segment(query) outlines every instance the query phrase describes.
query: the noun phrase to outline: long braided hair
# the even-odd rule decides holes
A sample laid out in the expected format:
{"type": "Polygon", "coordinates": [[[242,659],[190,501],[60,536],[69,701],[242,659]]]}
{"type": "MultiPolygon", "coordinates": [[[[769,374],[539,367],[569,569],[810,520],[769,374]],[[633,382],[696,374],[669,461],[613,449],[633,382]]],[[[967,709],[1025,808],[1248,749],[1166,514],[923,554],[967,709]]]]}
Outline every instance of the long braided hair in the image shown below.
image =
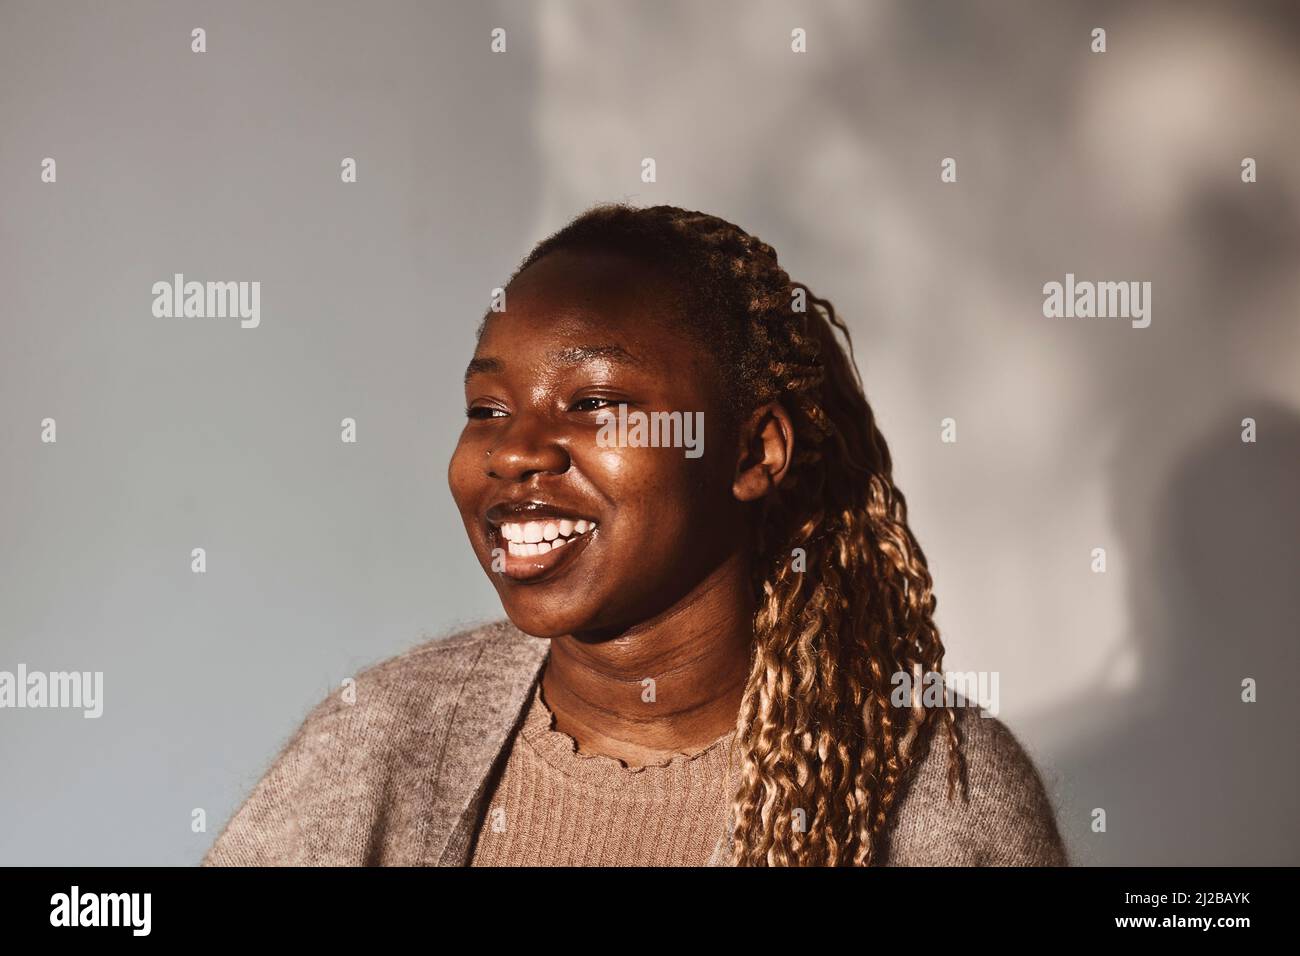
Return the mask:
{"type": "Polygon", "coordinates": [[[728,385],[729,415],[735,417],[776,399],[783,403],[794,425],[794,455],[783,482],[764,502],[756,531],[754,647],[736,727],[741,783],[730,804],[734,865],[869,865],[882,862],[890,814],[911,769],[929,750],[931,723],[949,741],[948,796],[952,800],[963,774],[960,740],[952,707],[921,707],[919,687],[906,707],[891,706],[892,676],[904,671],[917,687],[925,673],[941,671],[944,649],[933,621],[935,599],[925,558],[907,523],[905,498],[892,482],[892,462],[853,362],[850,333],[829,302],[789,277],[771,246],[721,218],[666,205],[642,208],[613,203],[596,205],[535,246],[513,275],[557,249],[623,253],[672,275],[674,302],[687,327],[715,353],[728,385]]]}

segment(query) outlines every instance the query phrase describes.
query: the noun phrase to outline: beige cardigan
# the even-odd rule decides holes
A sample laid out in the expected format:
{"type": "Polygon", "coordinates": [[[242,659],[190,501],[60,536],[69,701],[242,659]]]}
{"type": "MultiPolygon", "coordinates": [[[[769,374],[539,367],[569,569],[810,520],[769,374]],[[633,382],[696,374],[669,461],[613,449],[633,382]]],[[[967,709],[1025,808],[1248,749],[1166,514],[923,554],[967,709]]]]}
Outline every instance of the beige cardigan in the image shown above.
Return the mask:
{"type": "MultiPolygon", "coordinates": [[[[357,675],[354,703],[335,692],[313,709],[206,854],[201,865],[312,865],[469,866],[471,843],[487,807],[489,777],[523,717],[551,644],[523,633],[505,620],[444,639],[429,641],[357,675]]],[[[1067,861],[1050,802],[1034,766],[1010,731],[998,719],[957,708],[968,771],[968,800],[948,801],[946,791],[947,747],[937,741],[896,805],[884,862],[888,865],[1065,865],[1067,861]]],[[[720,835],[710,865],[730,865],[731,819],[720,835]]]]}

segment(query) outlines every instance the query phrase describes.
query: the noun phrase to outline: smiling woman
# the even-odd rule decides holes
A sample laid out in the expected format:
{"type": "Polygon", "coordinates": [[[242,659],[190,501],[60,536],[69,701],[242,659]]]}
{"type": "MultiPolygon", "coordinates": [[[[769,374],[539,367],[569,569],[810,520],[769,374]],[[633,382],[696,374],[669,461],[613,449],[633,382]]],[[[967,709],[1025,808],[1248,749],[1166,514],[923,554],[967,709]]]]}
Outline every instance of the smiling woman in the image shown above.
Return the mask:
{"type": "Polygon", "coordinates": [[[924,556],[908,527],[905,503],[846,344],[849,334],[830,304],[787,275],[771,247],[723,219],[667,206],[600,205],[534,248],[507,285],[508,310],[486,316],[466,376],[466,422],[448,469],[449,485],[472,547],[510,620],[413,649],[358,676],[355,703],[322,701],[222,834],[204,862],[678,865],[1064,864],[1050,799],[1029,757],[999,720],[946,697],[896,699],[897,676],[941,671],[944,649],[933,621],[935,601],[924,556]],[[614,408],[647,416],[699,415],[711,434],[697,457],[657,444],[610,438],[607,423],[614,408]]]}

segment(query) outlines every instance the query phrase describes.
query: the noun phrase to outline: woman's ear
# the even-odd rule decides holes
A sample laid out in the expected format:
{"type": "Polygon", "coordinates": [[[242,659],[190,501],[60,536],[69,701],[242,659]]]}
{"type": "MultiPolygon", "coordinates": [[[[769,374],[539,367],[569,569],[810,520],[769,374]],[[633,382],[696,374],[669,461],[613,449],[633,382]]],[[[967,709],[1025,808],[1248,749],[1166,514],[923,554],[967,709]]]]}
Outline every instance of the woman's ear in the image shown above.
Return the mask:
{"type": "Polygon", "coordinates": [[[740,454],[732,490],[739,501],[755,501],[765,497],[779,485],[787,472],[793,455],[794,429],[790,416],[780,402],[771,402],[754,411],[742,425],[740,435],[740,454]]]}

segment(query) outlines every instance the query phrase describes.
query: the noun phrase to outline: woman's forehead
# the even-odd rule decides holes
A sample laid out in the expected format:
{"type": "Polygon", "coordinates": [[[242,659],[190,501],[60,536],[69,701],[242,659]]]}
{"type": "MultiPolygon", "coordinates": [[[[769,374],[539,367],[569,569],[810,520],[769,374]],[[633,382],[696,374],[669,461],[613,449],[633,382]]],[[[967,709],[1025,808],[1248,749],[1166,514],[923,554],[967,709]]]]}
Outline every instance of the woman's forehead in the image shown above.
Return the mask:
{"type": "Polygon", "coordinates": [[[630,286],[619,289],[533,285],[519,290],[507,288],[503,308],[486,314],[479,341],[480,348],[528,348],[532,350],[593,349],[616,346],[646,361],[660,354],[678,360],[695,346],[673,304],[653,291],[630,286]]]}
{"type": "Polygon", "coordinates": [[[622,254],[561,250],[543,257],[516,276],[495,308],[486,313],[478,344],[478,354],[507,355],[524,351],[535,359],[554,354],[560,360],[571,357],[604,358],[647,371],[681,372],[707,364],[711,359],[686,326],[677,289],[667,272],[622,254]]]}
{"type": "Polygon", "coordinates": [[[512,310],[490,316],[478,341],[477,355],[526,359],[528,364],[577,365],[597,361],[638,371],[661,374],[682,373],[708,363],[708,357],[698,343],[676,324],[653,312],[607,311],[569,305],[545,309],[512,310]]]}
{"type": "Polygon", "coordinates": [[[561,250],[545,256],[525,269],[512,280],[505,290],[506,310],[510,310],[513,302],[520,302],[529,309],[561,309],[578,307],[598,318],[610,320],[623,316],[647,316],[663,314],[664,318],[673,318],[679,297],[678,286],[665,268],[624,254],[579,250],[561,250]]]}

